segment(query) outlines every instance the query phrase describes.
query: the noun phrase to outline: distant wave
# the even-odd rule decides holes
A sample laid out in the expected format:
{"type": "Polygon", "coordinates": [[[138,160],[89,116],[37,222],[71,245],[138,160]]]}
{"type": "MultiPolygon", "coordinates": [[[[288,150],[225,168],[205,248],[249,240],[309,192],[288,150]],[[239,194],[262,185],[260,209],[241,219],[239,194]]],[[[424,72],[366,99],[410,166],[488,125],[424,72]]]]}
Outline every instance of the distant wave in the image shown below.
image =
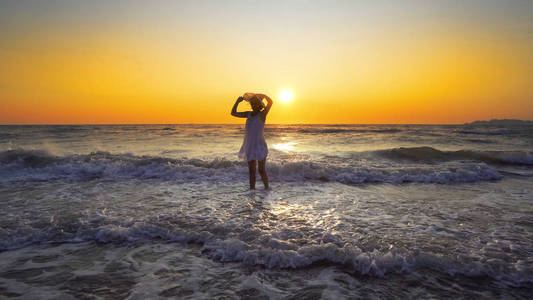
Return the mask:
{"type": "MultiPolygon", "coordinates": [[[[238,180],[246,180],[248,175],[245,162],[220,159],[209,160],[195,159],[175,159],[153,156],[137,156],[130,154],[113,154],[106,152],[95,152],[83,155],[56,156],[44,151],[26,150],[18,150],[0,151],[0,182],[31,181],[42,181],[62,179],[69,180],[88,180],[102,178],[114,180],[141,179],[149,179],[170,180],[178,182],[224,182],[238,180]]],[[[331,181],[349,184],[370,183],[407,183],[411,182],[444,184],[496,180],[502,177],[496,170],[482,162],[447,162],[439,164],[424,164],[391,166],[343,165],[313,161],[303,160],[301,161],[270,161],[267,167],[272,180],[289,181],[331,181]]],[[[381,151],[377,154],[401,160],[406,159],[421,161],[448,157],[447,153],[430,148],[401,148],[381,151]]],[[[530,154],[524,158],[501,154],[500,158],[490,156],[492,160],[527,162],[532,159],[530,154]]]]}
{"type": "Polygon", "coordinates": [[[447,151],[441,151],[431,147],[404,147],[375,151],[372,152],[380,156],[394,160],[406,160],[416,162],[437,162],[459,160],[470,160],[494,164],[527,165],[533,165],[533,153],[522,151],[479,151],[469,150],[447,151]]]}
{"type": "Polygon", "coordinates": [[[454,131],[457,133],[466,134],[485,135],[504,135],[510,133],[510,131],[506,129],[488,130],[483,130],[465,129],[459,129],[454,131]]]}
{"type": "Polygon", "coordinates": [[[297,132],[304,133],[316,134],[335,133],[396,133],[404,131],[400,129],[353,129],[331,128],[307,128],[305,129],[301,129],[297,132]]]}
{"type": "Polygon", "coordinates": [[[471,143],[478,144],[492,144],[496,143],[496,141],[489,139],[467,139],[465,140],[471,143]]]}
{"type": "Polygon", "coordinates": [[[7,139],[16,138],[18,135],[17,134],[7,133],[0,133],[0,139],[7,139]]]}
{"type": "Polygon", "coordinates": [[[387,274],[412,272],[421,269],[427,269],[447,273],[474,277],[486,276],[518,286],[533,283],[533,275],[524,265],[509,263],[499,259],[489,263],[475,256],[449,256],[416,250],[384,250],[378,247],[362,249],[356,244],[344,240],[339,236],[315,227],[295,229],[289,228],[284,229],[284,236],[300,236],[303,230],[314,230],[315,235],[304,243],[274,235],[266,231],[259,231],[248,223],[222,222],[204,216],[169,214],[162,214],[133,221],[116,219],[97,214],[45,223],[41,221],[36,228],[28,226],[8,228],[0,228],[0,251],[14,249],[41,243],[66,243],[89,242],[121,244],[160,241],[184,243],[193,243],[201,245],[204,253],[212,259],[224,262],[237,262],[247,266],[260,266],[268,268],[298,269],[308,267],[316,263],[323,263],[341,266],[361,275],[380,276],[387,274]]]}

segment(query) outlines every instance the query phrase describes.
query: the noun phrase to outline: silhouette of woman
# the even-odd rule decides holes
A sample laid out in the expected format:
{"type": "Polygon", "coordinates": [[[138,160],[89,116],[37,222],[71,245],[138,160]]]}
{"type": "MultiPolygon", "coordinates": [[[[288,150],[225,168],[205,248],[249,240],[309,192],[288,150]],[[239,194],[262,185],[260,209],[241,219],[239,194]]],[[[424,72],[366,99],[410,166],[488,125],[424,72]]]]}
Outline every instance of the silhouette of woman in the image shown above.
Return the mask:
{"type": "Polygon", "coordinates": [[[258,161],[259,170],[265,189],[269,189],[269,184],[265,166],[268,150],[263,131],[267,115],[273,103],[272,99],[266,95],[262,94],[245,93],[244,95],[238,98],[232,108],[231,115],[240,118],[246,118],[245,135],[243,143],[239,152],[239,157],[248,160],[250,189],[255,189],[256,175],[256,165],[258,161]],[[244,100],[248,100],[253,111],[237,112],[237,105],[244,100]],[[264,106],[263,99],[266,99],[268,105],[264,106]]]}

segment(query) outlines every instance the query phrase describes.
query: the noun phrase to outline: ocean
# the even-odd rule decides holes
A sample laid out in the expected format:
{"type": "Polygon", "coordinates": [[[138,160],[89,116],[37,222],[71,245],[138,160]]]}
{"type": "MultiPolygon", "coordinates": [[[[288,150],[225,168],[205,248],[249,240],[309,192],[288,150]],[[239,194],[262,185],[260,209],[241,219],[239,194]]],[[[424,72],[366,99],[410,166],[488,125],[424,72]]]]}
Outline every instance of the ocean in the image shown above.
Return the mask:
{"type": "Polygon", "coordinates": [[[0,298],[33,299],[139,299],[177,298],[331,299],[479,298],[532,299],[533,291],[533,125],[500,125],[476,124],[465,125],[265,125],[265,135],[269,148],[267,167],[272,190],[264,190],[258,175],[257,190],[249,191],[247,164],[236,157],[244,136],[244,125],[154,125],[0,126],[0,298]]]}

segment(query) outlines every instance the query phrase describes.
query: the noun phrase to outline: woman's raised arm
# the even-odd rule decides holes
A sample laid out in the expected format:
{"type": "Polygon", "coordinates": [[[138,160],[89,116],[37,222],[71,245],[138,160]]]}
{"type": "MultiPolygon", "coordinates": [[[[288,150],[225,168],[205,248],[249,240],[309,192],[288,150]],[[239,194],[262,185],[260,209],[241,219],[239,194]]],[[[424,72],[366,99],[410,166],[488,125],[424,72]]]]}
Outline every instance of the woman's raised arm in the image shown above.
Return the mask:
{"type": "Polygon", "coordinates": [[[239,97],[234,104],[232,108],[231,115],[237,117],[242,118],[246,118],[248,114],[248,112],[237,112],[237,108],[239,103],[243,101],[243,97],[239,97]]]}
{"type": "Polygon", "coordinates": [[[272,99],[268,96],[264,94],[256,94],[262,99],[260,100],[265,99],[267,100],[267,104],[263,112],[265,116],[267,115],[273,103],[272,99]]]}

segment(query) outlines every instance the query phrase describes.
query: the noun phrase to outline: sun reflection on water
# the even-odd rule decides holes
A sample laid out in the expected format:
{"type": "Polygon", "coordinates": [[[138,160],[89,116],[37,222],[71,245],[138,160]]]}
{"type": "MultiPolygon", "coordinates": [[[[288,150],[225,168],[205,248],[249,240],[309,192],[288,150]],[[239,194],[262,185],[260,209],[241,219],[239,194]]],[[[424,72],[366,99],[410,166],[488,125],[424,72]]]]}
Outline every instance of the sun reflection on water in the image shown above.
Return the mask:
{"type": "Polygon", "coordinates": [[[287,142],[283,143],[274,144],[273,147],[273,148],[279,151],[286,152],[294,151],[295,149],[295,145],[298,143],[292,142],[287,142]]]}
{"type": "Polygon", "coordinates": [[[298,229],[299,231],[314,230],[318,229],[328,231],[334,231],[334,228],[339,225],[340,221],[339,217],[335,209],[323,211],[314,207],[312,204],[294,203],[279,201],[280,202],[273,203],[270,208],[270,213],[284,225],[294,229],[298,229]]]}

